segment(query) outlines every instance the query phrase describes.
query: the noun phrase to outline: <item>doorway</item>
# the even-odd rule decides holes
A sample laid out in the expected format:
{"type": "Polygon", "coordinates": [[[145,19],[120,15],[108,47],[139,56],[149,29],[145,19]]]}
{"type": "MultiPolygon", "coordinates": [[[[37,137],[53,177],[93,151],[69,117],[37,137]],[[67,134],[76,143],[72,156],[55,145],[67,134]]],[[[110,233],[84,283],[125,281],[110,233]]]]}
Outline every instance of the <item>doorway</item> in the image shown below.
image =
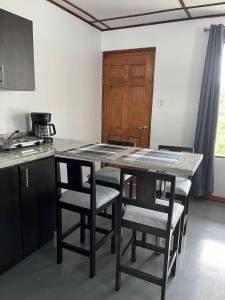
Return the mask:
{"type": "Polygon", "coordinates": [[[155,54],[155,48],[148,48],[146,49],[141,49],[105,52],[103,53],[103,99],[102,122],[102,141],[106,143],[110,140],[123,141],[133,142],[138,147],[148,148],[150,143],[151,116],[152,110],[152,103],[154,76],[155,54]]]}

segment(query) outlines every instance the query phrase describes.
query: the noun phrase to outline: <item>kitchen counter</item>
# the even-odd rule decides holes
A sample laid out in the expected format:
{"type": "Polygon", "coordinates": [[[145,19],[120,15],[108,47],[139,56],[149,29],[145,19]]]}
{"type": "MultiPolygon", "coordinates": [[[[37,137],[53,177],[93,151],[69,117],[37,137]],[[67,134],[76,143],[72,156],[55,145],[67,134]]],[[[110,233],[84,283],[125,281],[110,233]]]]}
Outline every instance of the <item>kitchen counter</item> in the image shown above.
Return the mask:
{"type": "Polygon", "coordinates": [[[203,155],[199,154],[183,153],[182,157],[173,165],[162,165],[155,163],[143,163],[139,161],[125,161],[122,159],[124,155],[130,154],[139,148],[132,147],[121,151],[119,153],[113,154],[109,156],[102,156],[96,157],[71,153],[66,151],[77,148],[86,146],[97,142],[91,141],[81,141],[65,139],[55,138],[52,144],[44,144],[37,146],[4,152],[0,152],[0,169],[5,168],[11,166],[22,164],[28,162],[55,155],[63,157],[83,159],[124,166],[125,167],[133,167],[166,173],[175,174],[173,175],[185,177],[193,176],[198,167],[202,160],[203,155]]]}
{"type": "Polygon", "coordinates": [[[52,156],[59,152],[59,153],[65,151],[79,147],[81,147],[86,145],[89,143],[82,141],[70,140],[68,139],[54,138],[53,144],[43,144],[39,146],[37,146],[10,151],[0,152],[0,169],[5,168],[11,166],[17,165],[32,161],[43,158],[52,156]]]}

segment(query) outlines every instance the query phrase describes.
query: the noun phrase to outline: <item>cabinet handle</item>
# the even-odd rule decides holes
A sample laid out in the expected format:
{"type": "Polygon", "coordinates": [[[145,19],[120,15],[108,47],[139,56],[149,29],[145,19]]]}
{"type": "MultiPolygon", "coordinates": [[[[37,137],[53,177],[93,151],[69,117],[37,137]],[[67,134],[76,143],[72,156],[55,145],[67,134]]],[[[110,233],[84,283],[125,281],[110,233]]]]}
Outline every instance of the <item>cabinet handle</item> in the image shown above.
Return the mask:
{"type": "Polygon", "coordinates": [[[4,68],[4,65],[1,65],[0,68],[2,76],[2,80],[1,78],[0,82],[3,87],[5,83],[4,68]]]}
{"type": "Polygon", "coordinates": [[[28,189],[29,185],[29,172],[28,168],[25,169],[26,179],[26,186],[28,189]]]}

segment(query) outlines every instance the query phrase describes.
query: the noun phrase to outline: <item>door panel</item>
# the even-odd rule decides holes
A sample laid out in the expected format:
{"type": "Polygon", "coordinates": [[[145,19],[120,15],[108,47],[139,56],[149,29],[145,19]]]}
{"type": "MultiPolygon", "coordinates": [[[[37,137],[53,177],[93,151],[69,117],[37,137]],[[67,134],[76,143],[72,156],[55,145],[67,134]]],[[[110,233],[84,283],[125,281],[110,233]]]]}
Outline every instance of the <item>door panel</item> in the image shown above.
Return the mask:
{"type": "Polygon", "coordinates": [[[141,64],[143,65],[132,65],[131,68],[131,79],[144,79],[145,77],[145,65],[141,64]]]}
{"type": "Polygon", "coordinates": [[[149,143],[151,119],[152,100],[155,52],[154,50],[143,50],[130,52],[106,53],[104,56],[104,71],[103,94],[103,121],[102,136],[103,142],[108,142],[108,140],[118,140],[135,142],[136,146],[149,147],[149,143]]]}
{"type": "Polygon", "coordinates": [[[137,129],[140,124],[142,120],[143,109],[142,104],[144,100],[145,96],[145,91],[144,87],[130,87],[128,90],[128,96],[126,100],[126,105],[127,109],[125,113],[126,113],[126,118],[124,118],[124,127],[128,129],[137,129]]]}
{"type": "Polygon", "coordinates": [[[112,125],[113,128],[122,128],[122,119],[123,93],[123,89],[120,87],[112,87],[110,97],[110,121],[112,125]]]}
{"type": "Polygon", "coordinates": [[[110,68],[110,80],[128,80],[129,72],[129,66],[127,65],[123,65],[119,64],[117,65],[112,65],[110,68]]]}

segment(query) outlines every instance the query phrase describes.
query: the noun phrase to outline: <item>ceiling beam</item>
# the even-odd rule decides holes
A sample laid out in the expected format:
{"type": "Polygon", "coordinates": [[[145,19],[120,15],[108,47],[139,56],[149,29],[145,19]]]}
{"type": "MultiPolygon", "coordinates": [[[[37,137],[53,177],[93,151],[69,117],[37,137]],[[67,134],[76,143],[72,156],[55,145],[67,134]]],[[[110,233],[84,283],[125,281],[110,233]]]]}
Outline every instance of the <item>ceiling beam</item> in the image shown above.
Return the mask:
{"type": "Polygon", "coordinates": [[[190,21],[200,19],[212,18],[217,17],[224,17],[225,15],[225,13],[221,13],[221,14],[210,15],[196,16],[198,17],[184,18],[176,19],[161,21],[145,23],[138,24],[132,25],[123,26],[113,27],[109,29],[104,29],[101,31],[107,31],[123,29],[133,28],[137,27],[148,26],[162,24],[178,22],[185,21],[190,21]]]}
{"type": "MultiPolygon", "coordinates": [[[[136,17],[144,16],[149,15],[161,13],[164,13],[174,11],[178,11],[183,10],[183,7],[177,7],[179,8],[174,8],[170,9],[160,10],[149,12],[137,14],[126,15],[122,16],[109,18],[100,19],[97,21],[111,21],[121,19],[136,17]]],[[[219,2],[206,4],[190,6],[186,6],[187,9],[192,9],[208,7],[214,6],[225,5],[225,1],[223,2],[219,2]]],[[[92,21],[92,23],[96,23],[96,21],[92,21]]]]}
{"type": "Polygon", "coordinates": [[[88,16],[94,20],[94,22],[100,23],[102,25],[107,28],[110,28],[110,26],[109,26],[100,20],[99,20],[94,16],[88,12],[83,9],[79,7],[73,3],[67,0],[60,0],[68,4],[74,8],[78,10],[84,14],[88,16]]]}
{"type": "Polygon", "coordinates": [[[99,27],[90,21],[89,21],[77,14],[66,8],[62,5],[53,1],[54,0],[45,0],[56,6],[69,13],[83,21],[95,28],[101,31],[103,31],[103,29],[99,27]]]}
{"type": "Polygon", "coordinates": [[[181,5],[188,17],[188,18],[192,18],[191,15],[188,10],[183,0],[179,0],[179,1],[181,5]]]}

